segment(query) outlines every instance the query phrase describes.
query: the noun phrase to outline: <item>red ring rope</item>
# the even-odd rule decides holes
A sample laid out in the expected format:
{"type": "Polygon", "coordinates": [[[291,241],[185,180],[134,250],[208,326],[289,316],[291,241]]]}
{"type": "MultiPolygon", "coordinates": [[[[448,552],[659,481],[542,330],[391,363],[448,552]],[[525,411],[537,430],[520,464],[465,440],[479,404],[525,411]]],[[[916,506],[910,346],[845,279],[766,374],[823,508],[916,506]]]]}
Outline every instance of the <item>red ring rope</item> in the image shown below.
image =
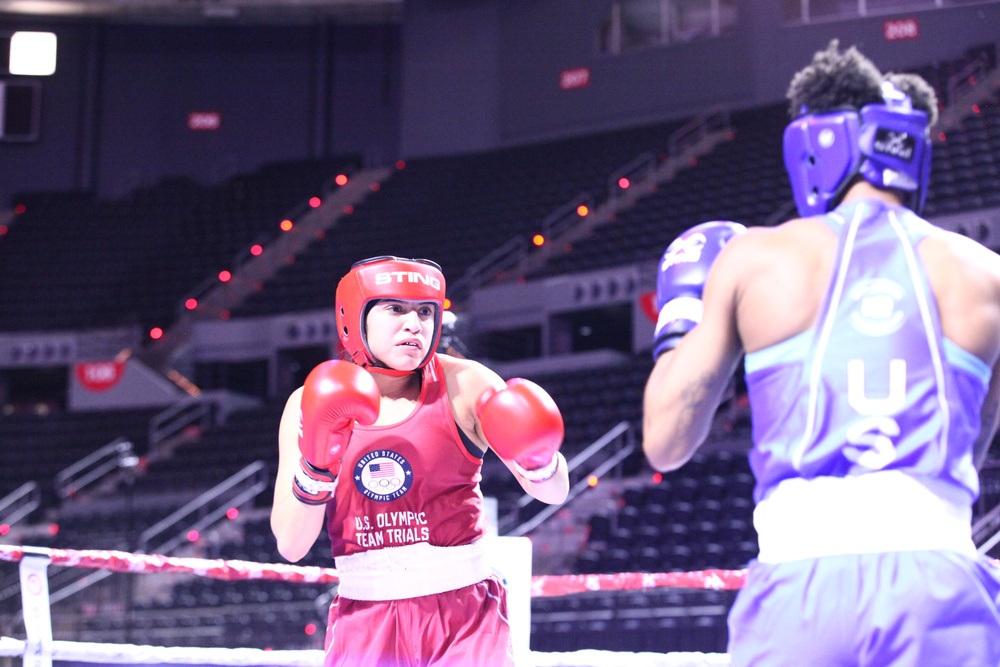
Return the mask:
{"type": "MultiPolygon", "coordinates": [[[[0,544],[0,561],[17,562],[27,555],[37,554],[49,557],[52,565],[66,567],[77,567],[127,573],[186,573],[228,581],[250,579],[275,580],[299,583],[336,583],[339,579],[336,569],[282,564],[266,564],[236,560],[208,559],[140,554],[106,550],[44,549],[0,544]]],[[[593,591],[634,590],[668,587],[722,590],[734,590],[743,587],[746,575],[746,570],[723,570],[714,569],[694,572],[589,574],[583,575],[545,575],[532,577],[531,597],[546,597],[593,591]]]]}

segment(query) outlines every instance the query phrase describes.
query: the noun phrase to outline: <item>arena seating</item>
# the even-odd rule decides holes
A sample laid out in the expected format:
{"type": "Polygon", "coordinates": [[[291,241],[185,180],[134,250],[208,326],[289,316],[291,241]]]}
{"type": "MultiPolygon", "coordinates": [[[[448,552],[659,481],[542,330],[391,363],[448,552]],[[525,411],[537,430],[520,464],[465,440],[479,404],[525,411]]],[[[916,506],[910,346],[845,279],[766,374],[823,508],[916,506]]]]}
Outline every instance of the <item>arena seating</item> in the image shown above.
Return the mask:
{"type": "Polygon", "coordinates": [[[930,218],[955,212],[1000,207],[1000,109],[991,103],[980,108],[964,119],[959,129],[940,134],[933,148],[931,183],[925,215],[930,218]]]}
{"type": "MultiPolygon", "coordinates": [[[[668,135],[680,122],[466,156],[448,156],[411,161],[331,233],[311,247],[233,315],[242,316],[328,307],[333,289],[329,275],[340,275],[359,257],[398,253],[401,245],[410,254],[439,259],[452,281],[483,255],[517,235],[528,236],[539,231],[541,219],[582,191],[590,194],[597,203],[607,198],[609,175],[627,161],[647,151],[662,156],[668,135]]],[[[733,112],[733,138],[623,213],[619,218],[530,274],[529,278],[578,272],[654,259],[680,230],[709,219],[732,219],[751,225],[774,224],[795,215],[778,139],[789,119],[786,104],[733,112]]],[[[1000,202],[995,156],[1000,149],[993,119],[997,109],[991,106],[971,116],[934,147],[933,175],[926,212],[929,217],[993,206],[1000,202]]],[[[958,60],[926,67],[942,100],[947,98],[947,79],[973,59],[995,59],[993,46],[974,49],[958,60]]]]}
{"type": "Polygon", "coordinates": [[[629,487],[619,496],[617,512],[596,514],[589,518],[587,544],[577,560],[576,571],[582,574],[624,571],[687,571],[718,568],[737,569],[744,567],[757,551],[756,535],[752,523],[752,499],[753,479],[744,453],[719,450],[699,454],[680,470],[664,474],[655,482],[629,487]]]}
{"type": "Polygon", "coordinates": [[[658,259],[663,250],[681,230],[707,220],[726,219],[756,225],[767,223],[783,204],[791,200],[791,190],[784,171],[780,142],[776,141],[787,122],[787,112],[782,105],[732,113],[733,138],[699,160],[693,168],[680,172],[676,178],[642,198],[636,206],[622,213],[615,222],[600,228],[590,237],[574,244],[571,252],[557,257],[542,269],[531,276],[554,275],[658,259]]]}
{"type": "Polygon", "coordinates": [[[555,652],[576,650],[579,646],[581,631],[586,633],[588,647],[600,650],[724,653],[727,639],[726,616],[736,594],[730,591],[700,591],[663,589],[656,591],[614,593],[591,593],[562,598],[537,598],[532,603],[531,648],[535,651],[555,652]]]}
{"type": "Polygon", "coordinates": [[[5,306],[0,315],[0,330],[11,331],[87,329],[135,324],[166,327],[174,320],[179,300],[211,275],[228,268],[235,254],[278,234],[281,218],[324,188],[339,171],[353,171],[358,159],[352,157],[328,160],[275,163],[250,174],[238,175],[217,186],[202,186],[182,177],[166,179],[156,185],[138,189],[120,200],[105,200],[86,192],[27,192],[14,198],[24,209],[0,244],[0,294],[5,306]]]}
{"type": "MultiPolygon", "coordinates": [[[[104,201],[84,193],[27,193],[17,198],[27,209],[0,245],[0,289],[8,306],[0,316],[0,328],[11,330],[86,328],[136,322],[167,325],[175,318],[178,301],[195,286],[228,265],[237,252],[274,231],[280,218],[322,187],[337,170],[353,170],[356,157],[337,160],[279,163],[210,188],[177,177],[136,191],[120,201],[104,201]],[[33,261],[43,251],[46,263],[33,261]]],[[[608,178],[614,170],[644,152],[662,155],[669,135],[681,121],[474,154],[412,160],[328,236],[316,242],[233,315],[242,316],[328,307],[332,290],[331,281],[359,257],[405,253],[439,259],[452,281],[488,252],[515,236],[537,233],[542,218],[584,191],[600,202],[608,196],[608,178]]],[[[539,277],[653,259],[681,229],[708,219],[731,219],[754,225],[769,223],[791,198],[777,140],[788,117],[784,104],[733,113],[734,137],[606,227],[535,273],[539,277]]],[[[996,108],[988,105],[935,145],[934,170],[926,213],[929,217],[998,204],[996,108]]],[[[972,59],[996,60],[993,46],[972,50],[962,58],[924,68],[945,101],[947,80],[972,59]]]]}
{"type": "MultiPolygon", "coordinates": [[[[231,414],[225,423],[205,430],[195,440],[176,447],[171,458],[151,463],[143,476],[135,481],[140,492],[158,493],[182,487],[206,490],[223,481],[254,461],[260,460],[276,465],[278,425],[284,401],[266,404],[258,409],[241,410],[231,414]]],[[[270,494],[265,501],[270,502],[270,494]]]]}
{"type": "Polygon", "coordinates": [[[329,307],[336,277],[348,271],[351,263],[361,258],[387,254],[427,257],[439,262],[450,280],[458,279],[471,264],[517,235],[526,237],[540,231],[540,223],[547,215],[581,193],[590,193],[598,202],[607,196],[609,176],[613,171],[644,152],[662,153],[671,132],[683,123],[674,122],[469,155],[434,157],[408,161],[383,186],[326,236],[315,243],[232,315],[236,317],[329,307]]]}
{"type": "Polygon", "coordinates": [[[571,453],[578,451],[604,434],[620,421],[628,421],[638,426],[641,419],[642,392],[653,361],[646,355],[633,357],[621,368],[603,369],[599,372],[591,371],[569,371],[533,376],[553,397],[563,412],[566,424],[566,445],[571,453]]]}
{"type": "Polygon", "coordinates": [[[912,71],[924,78],[937,91],[940,104],[946,106],[953,101],[949,92],[956,79],[963,77],[970,71],[995,69],[998,62],[997,43],[985,43],[968,48],[961,54],[952,59],[934,61],[912,71]]]}
{"type": "MultiPolygon", "coordinates": [[[[81,193],[38,193],[20,198],[27,210],[0,244],[0,329],[7,331],[82,329],[132,321],[165,324],[173,318],[178,298],[262,235],[273,231],[278,219],[323,185],[336,170],[357,166],[345,161],[277,164],[210,189],[178,178],[139,190],[115,203],[81,193]]],[[[580,192],[606,197],[608,174],[643,151],[659,152],[677,122],[472,155],[417,159],[397,170],[378,192],[235,313],[236,317],[330,307],[334,278],[358,257],[400,252],[439,259],[451,278],[513,235],[533,233],[544,216],[580,192]]],[[[578,517],[588,525],[588,538],[575,563],[575,573],[741,568],[757,551],[751,516],[752,477],[741,453],[710,448],[687,466],[654,482],[638,454],[629,464],[637,482],[621,493],[615,511],[578,517]]],[[[734,112],[734,137],[598,232],[532,275],[542,277],[654,259],[680,229],[708,219],[730,218],[754,225],[775,222],[774,214],[792,199],[776,139],[788,118],[783,105],[734,112]]],[[[85,620],[81,639],[154,643],[168,634],[176,644],[296,648],[316,643],[302,629],[319,618],[312,600],[326,592],[320,587],[215,584],[193,579],[136,607],[129,622],[95,613],[85,620]]],[[[631,651],[641,639],[645,650],[720,650],[731,593],[670,591],[651,595],[584,596],[536,601],[532,649],[552,651],[573,648],[583,627],[597,648],[620,648],[625,634],[631,651]]],[[[138,510],[124,494],[154,497],[175,488],[209,488],[253,460],[275,461],[276,427],[282,404],[232,414],[228,421],[175,450],[173,459],[152,463],[129,489],[119,488],[120,511],[77,515],[41,545],[123,549],[133,543],[136,525],[154,524],[171,506],[138,510]]],[[[0,481],[5,489],[37,477],[48,495],[57,470],[122,434],[144,451],[150,412],[4,416],[0,421],[0,481]]],[[[927,216],[1000,206],[1000,111],[990,104],[936,142],[927,216]]],[[[640,426],[642,388],[652,363],[644,355],[611,372],[566,372],[539,377],[565,411],[568,452],[577,451],[623,419],[640,426]]],[[[206,556],[280,562],[265,520],[248,520],[240,540],[202,544],[206,556]]],[[[509,499],[516,491],[509,476],[489,465],[483,492],[509,499]]],[[[961,70],[962,62],[932,66],[937,86],[961,70]]],[[[1000,499],[996,474],[984,476],[984,498],[1000,499]]],[[[322,540],[304,562],[328,565],[322,540]]],[[[267,489],[256,507],[263,510],[271,498],[267,489]]]]}
{"type": "Polygon", "coordinates": [[[13,414],[0,418],[0,489],[12,490],[27,482],[36,481],[41,486],[43,507],[52,507],[58,503],[53,486],[57,474],[66,467],[120,437],[131,441],[137,455],[145,454],[148,444],[148,427],[155,410],[109,410],[79,413],[55,411],[45,414],[13,414]]]}
{"type": "MultiPolygon", "coordinates": [[[[315,601],[328,592],[330,586],[322,584],[302,584],[274,581],[257,581],[225,582],[212,579],[192,577],[173,580],[160,596],[137,601],[137,613],[151,620],[148,633],[156,635],[160,643],[164,634],[171,635],[179,620],[173,612],[184,610],[183,616],[212,620],[213,625],[219,627],[221,634],[212,645],[290,648],[310,648],[316,646],[316,637],[304,631],[309,624],[322,629],[325,618],[315,601]]],[[[276,549],[267,518],[259,514],[239,523],[238,532],[230,539],[207,540],[194,546],[202,557],[270,563],[285,562],[276,549]]],[[[329,544],[324,534],[307,556],[296,565],[330,567],[329,544]]],[[[187,645],[205,645],[203,639],[197,638],[187,645]]]]}

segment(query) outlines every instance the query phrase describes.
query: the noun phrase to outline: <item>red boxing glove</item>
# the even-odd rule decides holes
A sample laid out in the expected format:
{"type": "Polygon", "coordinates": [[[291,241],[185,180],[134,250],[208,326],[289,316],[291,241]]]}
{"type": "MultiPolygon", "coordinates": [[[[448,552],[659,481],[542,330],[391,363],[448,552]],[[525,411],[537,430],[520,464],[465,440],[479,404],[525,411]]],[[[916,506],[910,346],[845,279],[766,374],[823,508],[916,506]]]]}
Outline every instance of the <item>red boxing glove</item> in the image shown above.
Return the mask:
{"type": "Polygon", "coordinates": [[[305,379],[302,392],[298,443],[301,454],[300,469],[296,474],[293,492],[298,499],[307,504],[323,504],[332,498],[343,455],[356,422],[365,425],[373,424],[379,415],[380,395],[375,379],[367,371],[351,362],[331,360],[316,366],[305,379]]]}
{"type": "Polygon", "coordinates": [[[563,440],[565,431],[563,419],[557,405],[545,390],[529,380],[521,379],[511,379],[506,384],[506,388],[501,390],[489,389],[478,399],[476,409],[483,433],[490,445],[501,458],[513,461],[521,474],[530,481],[539,482],[550,478],[555,472],[558,462],[557,453],[563,440]]]}

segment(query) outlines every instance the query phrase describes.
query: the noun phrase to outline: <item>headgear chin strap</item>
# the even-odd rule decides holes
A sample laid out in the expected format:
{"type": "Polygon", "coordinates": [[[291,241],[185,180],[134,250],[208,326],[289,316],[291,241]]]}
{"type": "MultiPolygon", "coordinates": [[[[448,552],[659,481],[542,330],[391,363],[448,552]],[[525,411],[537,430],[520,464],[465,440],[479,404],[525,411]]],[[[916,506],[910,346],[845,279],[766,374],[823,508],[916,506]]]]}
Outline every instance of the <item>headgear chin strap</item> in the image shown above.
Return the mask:
{"type": "Polygon", "coordinates": [[[435,304],[435,331],[424,358],[415,371],[427,364],[434,353],[441,335],[446,283],[439,265],[429,260],[400,258],[393,256],[380,256],[357,262],[340,281],[336,291],[335,320],[340,340],[353,361],[371,371],[397,376],[407,375],[413,372],[388,368],[374,357],[368,345],[365,320],[371,305],[380,298],[419,302],[431,302],[435,304]]]}
{"type": "Polygon", "coordinates": [[[906,204],[918,213],[923,208],[930,176],[931,148],[928,113],[913,108],[910,98],[889,82],[882,82],[883,103],[866,105],[859,112],[853,109],[837,110],[821,114],[806,113],[793,121],[786,129],[784,135],[784,157],[797,207],[803,217],[822,214],[832,210],[840,201],[854,176],[858,175],[879,188],[891,188],[910,193],[906,204]]]}

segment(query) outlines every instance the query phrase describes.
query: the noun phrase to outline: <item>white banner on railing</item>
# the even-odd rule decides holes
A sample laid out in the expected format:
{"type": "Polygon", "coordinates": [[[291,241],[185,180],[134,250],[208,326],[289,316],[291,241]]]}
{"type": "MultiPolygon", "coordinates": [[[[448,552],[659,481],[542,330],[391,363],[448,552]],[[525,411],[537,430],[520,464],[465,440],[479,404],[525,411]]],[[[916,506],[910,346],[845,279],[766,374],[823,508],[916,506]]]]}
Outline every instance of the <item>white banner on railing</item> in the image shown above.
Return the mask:
{"type": "Polygon", "coordinates": [[[47,569],[50,559],[47,555],[30,553],[26,550],[19,567],[26,638],[23,660],[24,667],[52,667],[52,636],[47,569]]]}

